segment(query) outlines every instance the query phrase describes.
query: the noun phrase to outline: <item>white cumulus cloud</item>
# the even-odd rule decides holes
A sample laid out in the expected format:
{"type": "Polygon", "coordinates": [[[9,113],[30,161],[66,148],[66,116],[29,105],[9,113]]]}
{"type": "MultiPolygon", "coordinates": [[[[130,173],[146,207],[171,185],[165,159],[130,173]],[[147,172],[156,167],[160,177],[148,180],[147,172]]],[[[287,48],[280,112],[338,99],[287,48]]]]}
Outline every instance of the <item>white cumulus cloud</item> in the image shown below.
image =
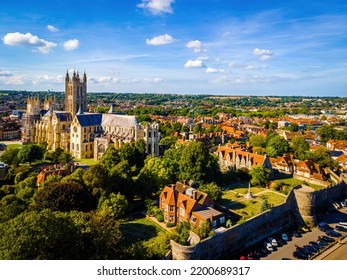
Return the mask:
{"type": "Polygon", "coordinates": [[[52,25],[47,25],[47,29],[52,32],[58,32],[59,30],[59,29],[52,25]]]}
{"type": "Polygon", "coordinates": [[[79,48],[79,40],[77,39],[71,39],[73,40],[69,40],[63,43],[63,46],[66,51],[71,51],[79,48]]]}
{"type": "Polygon", "coordinates": [[[206,67],[201,60],[189,60],[185,63],[184,67],[187,68],[204,68],[206,67]]]}
{"type": "Polygon", "coordinates": [[[261,59],[259,60],[270,60],[274,54],[273,51],[265,49],[261,49],[257,48],[253,50],[253,55],[257,56],[261,59]]]}
{"type": "Polygon", "coordinates": [[[216,68],[208,67],[205,72],[208,73],[222,73],[226,70],[223,69],[220,69],[216,68]]]}
{"type": "Polygon", "coordinates": [[[165,13],[173,13],[173,10],[171,6],[175,1],[176,0],[142,0],[142,2],[136,6],[138,7],[147,10],[154,15],[157,15],[165,13]]]}
{"type": "Polygon", "coordinates": [[[197,53],[201,51],[202,43],[202,42],[198,40],[194,40],[189,42],[186,44],[186,47],[195,50],[193,51],[197,53]]]}
{"type": "Polygon", "coordinates": [[[9,33],[4,36],[3,39],[4,44],[12,46],[32,46],[36,47],[38,51],[45,54],[51,52],[52,48],[56,47],[57,45],[56,43],[50,42],[40,38],[30,33],[23,34],[18,32],[13,32],[15,33],[9,33]]]}
{"type": "Polygon", "coordinates": [[[167,34],[163,34],[165,35],[161,35],[151,38],[153,39],[146,39],[146,44],[149,45],[163,45],[172,43],[176,41],[173,37],[167,34]]]}

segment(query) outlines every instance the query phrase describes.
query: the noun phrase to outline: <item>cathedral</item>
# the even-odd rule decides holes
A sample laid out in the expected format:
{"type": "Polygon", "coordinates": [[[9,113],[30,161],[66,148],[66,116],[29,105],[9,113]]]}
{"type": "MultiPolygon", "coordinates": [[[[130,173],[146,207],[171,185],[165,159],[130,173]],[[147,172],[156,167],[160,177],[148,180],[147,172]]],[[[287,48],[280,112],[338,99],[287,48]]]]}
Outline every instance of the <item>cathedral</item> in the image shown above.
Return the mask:
{"type": "Polygon", "coordinates": [[[86,158],[93,158],[99,160],[111,144],[118,148],[124,143],[133,143],[139,139],[143,139],[147,146],[147,152],[152,156],[159,156],[159,142],[160,136],[158,124],[150,124],[144,125],[140,124],[135,116],[115,114],[112,106],[107,114],[95,113],[86,112],[87,108],[86,96],[87,90],[87,77],[85,72],[81,79],[79,73],[74,71],[71,78],[67,71],[65,81],[65,111],[60,111],[56,110],[56,100],[52,97],[45,98],[42,109],[40,99],[32,96],[27,99],[27,110],[23,117],[22,140],[23,143],[47,143],[47,150],[53,150],[60,148],[65,151],[70,152],[73,157],[81,159],[86,158]]]}

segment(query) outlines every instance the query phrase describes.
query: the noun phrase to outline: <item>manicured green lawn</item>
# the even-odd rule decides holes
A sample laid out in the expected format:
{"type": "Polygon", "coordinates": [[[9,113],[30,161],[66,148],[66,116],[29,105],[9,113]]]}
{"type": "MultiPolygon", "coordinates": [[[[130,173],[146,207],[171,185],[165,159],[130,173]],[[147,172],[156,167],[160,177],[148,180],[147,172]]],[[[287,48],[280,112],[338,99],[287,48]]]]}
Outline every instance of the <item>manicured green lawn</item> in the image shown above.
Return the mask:
{"type": "Polygon", "coordinates": [[[224,191],[222,197],[218,202],[220,204],[234,211],[242,216],[247,216],[248,218],[259,214],[260,212],[261,206],[264,198],[267,198],[269,204],[275,206],[279,205],[285,202],[286,197],[282,194],[275,192],[269,190],[265,188],[257,188],[255,187],[250,189],[253,196],[253,198],[249,200],[245,198],[243,193],[235,193],[235,190],[230,190],[224,191]]]}
{"type": "Polygon", "coordinates": [[[15,149],[23,147],[22,146],[22,144],[16,144],[18,143],[14,144],[6,144],[7,148],[11,149],[15,149]]]}
{"type": "MultiPolygon", "coordinates": [[[[294,178],[285,178],[283,179],[279,179],[271,181],[271,183],[274,183],[279,182],[289,190],[294,187],[300,185],[304,185],[304,181],[294,178]]],[[[321,190],[319,189],[325,188],[325,187],[317,185],[312,184],[308,184],[308,185],[316,190],[321,190]]]]}
{"type": "Polygon", "coordinates": [[[95,161],[94,158],[84,159],[79,159],[75,158],[73,159],[76,163],[77,162],[87,165],[93,165],[97,163],[96,159],[95,161]]]}
{"type": "Polygon", "coordinates": [[[143,251],[143,257],[158,259],[164,257],[169,249],[169,239],[168,234],[165,230],[161,228],[156,224],[144,217],[139,217],[137,218],[132,218],[122,222],[121,226],[121,230],[123,234],[124,239],[124,243],[126,247],[131,248],[135,243],[139,244],[143,251]]]}

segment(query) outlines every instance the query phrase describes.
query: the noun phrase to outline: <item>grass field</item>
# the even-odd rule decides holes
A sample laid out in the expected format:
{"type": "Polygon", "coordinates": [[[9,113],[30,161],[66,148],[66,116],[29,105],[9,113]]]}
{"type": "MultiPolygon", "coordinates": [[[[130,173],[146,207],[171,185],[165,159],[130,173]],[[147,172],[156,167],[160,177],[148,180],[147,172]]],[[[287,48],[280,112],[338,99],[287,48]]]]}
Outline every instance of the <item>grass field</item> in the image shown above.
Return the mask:
{"type": "Polygon", "coordinates": [[[77,162],[87,165],[93,165],[97,163],[96,159],[95,161],[94,158],[84,159],[79,159],[75,158],[73,159],[76,163],[77,162]]]}
{"type": "Polygon", "coordinates": [[[23,147],[22,146],[22,144],[14,143],[16,144],[6,144],[7,148],[11,149],[15,149],[23,147]]]}
{"type": "MultiPolygon", "coordinates": [[[[218,202],[222,205],[234,211],[243,217],[248,218],[259,214],[260,212],[263,199],[267,199],[269,204],[273,206],[279,205],[285,202],[286,196],[279,192],[273,191],[267,188],[255,187],[256,186],[251,187],[251,191],[253,198],[249,200],[245,198],[245,195],[248,191],[248,182],[241,181],[227,187],[223,192],[222,198],[218,202]]],[[[296,182],[292,181],[291,184],[295,185],[296,182]]],[[[287,178],[282,180],[288,180],[287,178]]]]}
{"type": "Polygon", "coordinates": [[[144,217],[138,217],[136,218],[130,218],[127,220],[122,222],[121,226],[121,230],[124,238],[124,243],[126,247],[131,248],[135,244],[139,244],[142,250],[141,255],[145,257],[156,259],[164,257],[169,249],[169,240],[168,233],[157,225],[148,219],[144,217]]]}

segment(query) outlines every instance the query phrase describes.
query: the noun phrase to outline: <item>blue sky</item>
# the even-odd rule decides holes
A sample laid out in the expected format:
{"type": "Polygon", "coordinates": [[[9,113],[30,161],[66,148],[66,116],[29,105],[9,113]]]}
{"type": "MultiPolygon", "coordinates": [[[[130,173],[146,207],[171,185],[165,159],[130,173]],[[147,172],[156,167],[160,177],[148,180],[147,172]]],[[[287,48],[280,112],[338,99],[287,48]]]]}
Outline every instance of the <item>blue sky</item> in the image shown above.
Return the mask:
{"type": "Polygon", "coordinates": [[[33,1],[8,1],[0,3],[0,89],[52,90],[63,91],[65,72],[75,69],[88,74],[88,91],[105,92],[138,92],[240,95],[294,95],[317,96],[347,96],[347,2],[343,0],[285,1],[218,0],[121,0],[76,1],[65,0],[33,1]]]}

